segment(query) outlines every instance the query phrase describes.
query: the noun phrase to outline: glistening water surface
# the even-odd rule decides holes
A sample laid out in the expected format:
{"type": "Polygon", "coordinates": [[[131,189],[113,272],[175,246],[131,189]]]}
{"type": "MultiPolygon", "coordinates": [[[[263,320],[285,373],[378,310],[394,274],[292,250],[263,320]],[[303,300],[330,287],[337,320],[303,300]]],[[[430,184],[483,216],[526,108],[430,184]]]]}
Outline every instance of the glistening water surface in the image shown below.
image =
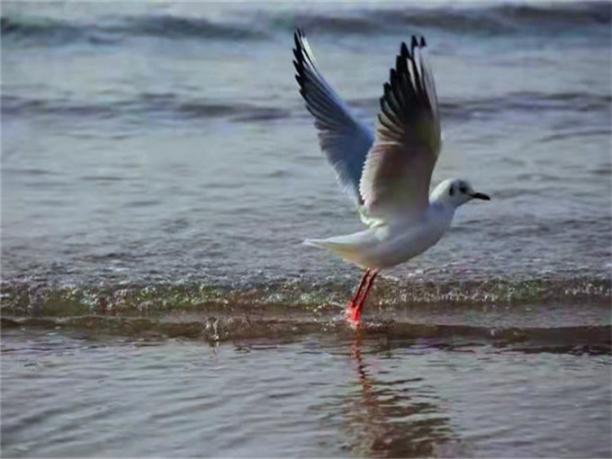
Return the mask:
{"type": "Polygon", "coordinates": [[[14,329],[3,333],[2,356],[3,456],[88,456],[125,457],[144,456],[307,457],[353,456],[396,457],[450,456],[479,457],[609,457],[612,452],[610,432],[610,377],[609,354],[577,347],[572,353],[559,348],[526,343],[482,342],[466,337],[402,339],[374,333],[358,336],[316,333],[289,340],[260,339],[209,346],[197,341],[124,340],[83,334],[14,329]]]}

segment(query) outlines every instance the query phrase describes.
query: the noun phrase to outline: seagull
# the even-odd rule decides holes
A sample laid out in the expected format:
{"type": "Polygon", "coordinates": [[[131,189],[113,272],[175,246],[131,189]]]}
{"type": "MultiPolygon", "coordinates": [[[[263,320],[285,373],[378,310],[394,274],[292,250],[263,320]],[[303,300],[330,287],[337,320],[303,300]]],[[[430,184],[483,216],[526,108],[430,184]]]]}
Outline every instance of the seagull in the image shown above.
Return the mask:
{"type": "Polygon", "coordinates": [[[468,181],[461,179],[448,179],[443,181],[429,194],[432,173],[441,148],[441,131],[438,101],[432,72],[428,64],[425,51],[426,43],[423,36],[412,36],[410,48],[403,41],[388,80],[384,85],[374,133],[359,121],[322,75],[304,33],[298,28],[294,35],[295,46],[293,50],[296,79],[307,109],[313,116],[321,148],[334,169],[341,186],[353,200],[365,229],[356,233],[320,239],[307,239],[304,244],[329,250],[348,262],[366,270],[356,291],[346,306],[346,320],[355,328],[359,326],[365,301],[380,270],[389,268],[412,259],[437,243],[450,227],[457,208],[473,199],[490,200],[488,195],[475,191],[468,181]]]}

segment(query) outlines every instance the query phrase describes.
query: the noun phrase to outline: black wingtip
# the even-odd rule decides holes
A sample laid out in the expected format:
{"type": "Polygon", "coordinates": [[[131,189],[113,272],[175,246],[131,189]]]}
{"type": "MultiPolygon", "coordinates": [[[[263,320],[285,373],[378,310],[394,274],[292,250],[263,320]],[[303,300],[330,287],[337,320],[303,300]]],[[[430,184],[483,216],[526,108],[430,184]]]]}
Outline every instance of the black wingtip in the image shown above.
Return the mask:
{"type": "Polygon", "coordinates": [[[303,48],[299,47],[297,47],[297,48],[293,50],[294,57],[300,66],[300,67],[304,67],[306,58],[303,48]]]}
{"type": "Polygon", "coordinates": [[[420,45],[421,47],[425,47],[427,46],[426,41],[424,36],[421,36],[420,45]]]}
{"type": "Polygon", "coordinates": [[[397,55],[396,58],[395,68],[399,70],[401,68],[402,64],[403,61],[407,58],[401,55],[397,55]]]}
{"type": "Polygon", "coordinates": [[[395,69],[393,68],[391,68],[389,72],[389,80],[392,86],[394,84],[397,78],[397,73],[395,69]]]}
{"type": "Polygon", "coordinates": [[[304,60],[303,49],[301,41],[301,31],[298,27],[294,33],[294,37],[295,47],[293,50],[294,59],[293,62],[296,73],[295,78],[300,88],[300,92],[302,92],[304,85],[304,60]]]}
{"type": "Polygon", "coordinates": [[[302,28],[297,27],[295,31],[294,36],[297,38],[295,39],[300,41],[304,39],[305,38],[305,34],[302,28]]]}
{"type": "Polygon", "coordinates": [[[414,48],[418,46],[418,43],[417,38],[414,34],[411,39],[411,50],[414,51],[414,48]]]}
{"type": "Polygon", "coordinates": [[[400,49],[400,53],[401,57],[406,58],[410,57],[409,56],[409,52],[405,42],[402,42],[401,45],[400,49]]]}
{"type": "Polygon", "coordinates": [[[300,38],[301,38],[299,34],[299,29],[297,29],[294,34],[294,43],[296,50],[302,49],[301,48],[301,43],[300,38]]]}

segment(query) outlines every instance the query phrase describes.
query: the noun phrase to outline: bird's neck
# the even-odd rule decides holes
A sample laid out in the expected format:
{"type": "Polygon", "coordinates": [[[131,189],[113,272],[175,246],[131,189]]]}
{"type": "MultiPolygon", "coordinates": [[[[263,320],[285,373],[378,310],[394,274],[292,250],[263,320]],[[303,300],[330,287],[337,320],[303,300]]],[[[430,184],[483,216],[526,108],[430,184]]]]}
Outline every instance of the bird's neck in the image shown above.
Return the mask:
{"type": "Polygon", "coordinates": [[[456,208],[452,203],[438,197],[430,201],[429,207],[427,211],[429,218],[446,222],[450,227],[456,208]]]}
{"type": "Polygon", "coordinates": [[[453,202],[449,201],[445,195],[441,195],[433,193],[430,195],[429,206],[430,208],[434,208],[440,210],[444,210],[448,212],[454,212],[457,207],[453,202]]]}

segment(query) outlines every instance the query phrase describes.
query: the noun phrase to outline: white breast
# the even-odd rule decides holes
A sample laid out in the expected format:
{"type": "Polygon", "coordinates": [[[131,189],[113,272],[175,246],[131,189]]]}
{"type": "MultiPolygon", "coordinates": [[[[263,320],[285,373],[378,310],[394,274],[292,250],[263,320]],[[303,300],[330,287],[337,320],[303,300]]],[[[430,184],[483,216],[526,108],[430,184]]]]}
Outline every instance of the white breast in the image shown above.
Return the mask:
{"type": "Polygon", "coordinates": [[[373,268],[388,268],[407,261],[423,252],[438,242],[450,226],[454,214],[453,210],[431,205],[420,222],[397,222],[393,225],[377,228],[374,232],[374,237],[367,246],[362,248],[363,265],[373,268]]]}

